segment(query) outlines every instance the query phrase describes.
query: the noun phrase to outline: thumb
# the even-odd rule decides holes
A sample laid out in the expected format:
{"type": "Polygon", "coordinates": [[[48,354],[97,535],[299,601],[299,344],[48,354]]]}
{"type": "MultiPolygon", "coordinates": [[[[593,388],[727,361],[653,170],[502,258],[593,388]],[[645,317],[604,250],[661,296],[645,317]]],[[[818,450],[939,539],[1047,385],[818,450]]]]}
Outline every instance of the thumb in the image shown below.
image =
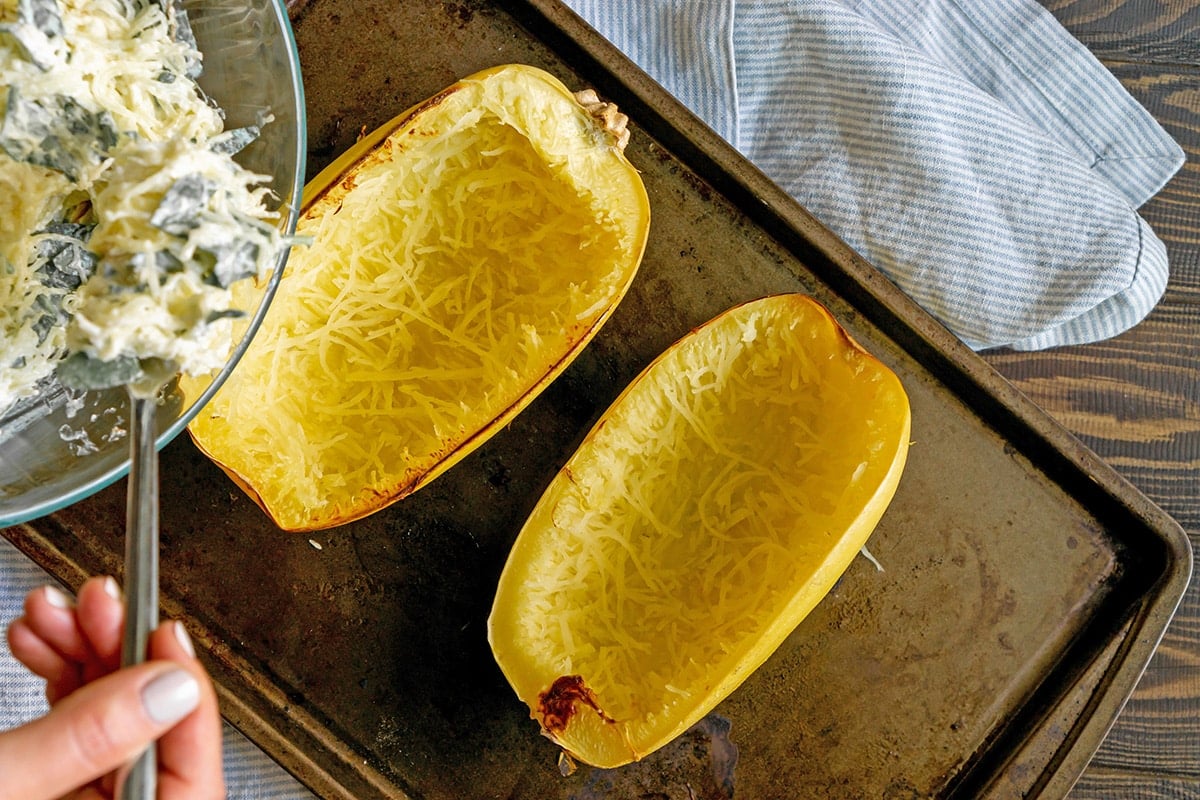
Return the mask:
{"type": "Polygon", "coordinates": [[[48,714],[21,727],[0,734],[0,774],[5,776],[4,796],[44,800],[59,797],[124,765],[198,706],[201,690],[195,677],[185,669],[166,661],[154,661],[114,672],[79,689],[57,703],[48,714]],[[6,782],[15,777],[15,785],[6,782]]]}

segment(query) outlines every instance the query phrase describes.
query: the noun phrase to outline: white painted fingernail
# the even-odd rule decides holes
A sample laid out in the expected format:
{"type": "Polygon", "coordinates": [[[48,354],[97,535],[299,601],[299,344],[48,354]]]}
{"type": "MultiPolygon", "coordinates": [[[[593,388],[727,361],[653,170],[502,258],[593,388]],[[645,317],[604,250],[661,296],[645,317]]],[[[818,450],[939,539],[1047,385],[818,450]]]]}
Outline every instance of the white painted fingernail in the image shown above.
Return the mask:
{"type": "Polygon", "coordinates": [[[194,658],[195,654],[194,646],[190,637],[186,630],[185,626],[179,621],[174,621],[173,624],[175,636],[179,644],[188,656],[194,658]]]}
{"type": "Polygon", "coordinates": [[[53,586],[48,586],[43,587],[43,595],[46,601],[53,607],[65,609],[71,607],[71,600],[65,593],[53,586]]]}
{"type": "Polygon", "coordinates": [[[106,594],[112,598],[117,600],[121,600],[121,593],[118,585],[114,578],[110,576],[106,576],[102,582],[102,587],[106,594]]]}
{"type": "Polygon", "coordinates": [[[185,669],[172,669],[154,679],[143,688],[141,698],[146,713],[155,723],[166,724],[175,722],[186,716],[198,706],[200,697],[200,688],[196,679],[185,669]]]}

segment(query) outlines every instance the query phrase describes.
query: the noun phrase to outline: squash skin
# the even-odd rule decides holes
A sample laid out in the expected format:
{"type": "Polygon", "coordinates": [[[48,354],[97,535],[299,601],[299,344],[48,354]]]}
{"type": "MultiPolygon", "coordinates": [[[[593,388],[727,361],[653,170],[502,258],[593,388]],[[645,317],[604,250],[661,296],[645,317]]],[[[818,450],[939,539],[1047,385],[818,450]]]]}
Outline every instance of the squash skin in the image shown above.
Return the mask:
{"type": "MultiPolygon", "coordinates": [[[[605,769],[640,759],[677,737],[722,701],[765,661],[831,588],[860,551],[895,494],[906,461],[911,425],[909,402],[898,377],[858,345],[819,303],[800,295],[780,295],[737,306],[687,335],[650,364],[608,408],[543,494],[517,538],[501,576],[489,621],[489,640],[498,665],[543,732],[573,758],[605,769]],[[841,521],[840,530],[783,532],[779,539],[797,554],[795,563],[780,567],[783,585],[746,634],[699,645],[706,627],[737,629],[704,603],[708,595],[689,596],[697,585],[729,583],[733,573],[710,574],[719,559],[687,538],[699,541],[698,525],[621,527],[626,508],[651,509],[649,518],[660,524],[672,508],[697,505],[709,492],[679,476],[705,470],[701,456],[671,462],[668,427],[646,423],[635,409],[646,397],[682,381],[680,354],[692,351],[701,365],[713,337],[723,329],[737,337],[739,326],[754,315],[799,320],[800,329],[812,332],[811,355],[859,372],[845,384],[854,390],[861,385],[860,403],[826,408],[830,415],[871,417],[879,435],[862,441],[878,448],[863,476],[864,486],[841,510],[820,518],[841,521]],[[621,659],[597,654],[620,646],[607,625],[636,591],[662,591],[663,619],[699,619],[695,629],[681,627],[676,637],[642,627],[645,610],[630,611],[612,626],[629,624],[629,645],[649,655],[621,659]],[[624,571],[613,566],[595,541],[632,529],[623,546],[632,554],[624,571]],[[637,484],[660,478],[662,502],[656,505],[654,491],[627,490],[634,498],[619,495],[624,482],[597,475],[624,471],[637,484]],[[655,589],[655,557],[670,568],[683,563],[689,571],[655,589]],[[667,556],[654,556],[657,536],[688,542],[667,556]],[[698,668],[679,666],[703,661],[716,647],[729,651],[698,668]],[[623,448],[621,428],[639,429],[623,448]],[[615,589],[615,574],[633,576],[615,589]],[[674,662],[657,652],[682,651],[674,662]],[[660,438],[640,434],[656,430],[660,438]]],[[[769,451],[774,441],[797,433],[772,424],[770,415],[754,416],[736,433],[757,439],[740,452],[769,451]]],[[[784,485],[803,476],[782,469],[784,485]]],[[[686,413],[669,404],[664,417],[686,413]]],[[[783,564],[786,554],[771,556],[783,564]]]]}
{"type": "MultiPolygon", "coordinates": [[[[286,482],[264,475],[272,444],[262,446],[255,462],[244,456],[238,430],[252,423],[231,421],[221,396],[238,391],[239,382],[255,380],[265,358],[253,354],[258,344],[271,341],[271,326],[296,324],[284,316],[297,255],[293,253],[263,327],[230,380],[188,428],[194,442],[284,530],[300,532],[330,528],[363,518],[416,491],[452,467],[506,425],[573,361],[609,318],[636,275],[648,237],[650,204],[639,174],[624,156],[625,120],[606,105],[587,107],[558,80],[542,70],[522,65],[504,65],[466,77],[365,136],[305,186],[299,233],[319,229],[319,221],[339,212],[364,179],[410,152],[420,153],[421,140],[455,124],[464,110],[486,105],[483,121],[492,125],[492,116],[503,117],[503,124],[520,131],[552,170],[610,212],[621,245],[613,249],[609,263],[579,278],[597,284],[586,313],[561,327],[562,341],[552,343],[540,357],[536,373],[520,374],[518,389],[486,396],[489,385],[481,378],[474,394],[444,400],[459,402],[471,416],[460,424],[450,421],[438,442],[400,453],[397,447],[380,459],[387,476],[374,484],[357,487],[355,492],[321,488],[318,478],[308,492],[334,498],[319,507],[297,509],[286,482]]],[[[519,318],[518,322],[543,332],[560,326],[533,318],[519,318]]],[[[304,375],[288,391],[301,395],[312,376],[304,375]]],[[[338,264],[318,264],[315,269],[338,270],[338,264]]],[[[280,437],[279,452],[285,449],[288,437],[280,437]]],[[[274,402],[265,398],[261,405],[274,407],[274,402]]],[[[319,233],[313,248],[323,246],[319,233]]],[[[314,269],[308,258],[304,269],[314,269]]]]}

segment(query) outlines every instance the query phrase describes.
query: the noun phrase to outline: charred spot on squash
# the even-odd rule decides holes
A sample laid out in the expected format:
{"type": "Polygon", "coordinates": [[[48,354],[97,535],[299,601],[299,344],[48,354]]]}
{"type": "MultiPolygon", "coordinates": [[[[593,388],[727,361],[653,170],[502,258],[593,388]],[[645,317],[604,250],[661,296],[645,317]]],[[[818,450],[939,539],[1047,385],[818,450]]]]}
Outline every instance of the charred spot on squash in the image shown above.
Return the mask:
{"type": "Polygon", "coordinates": [[[543,729],[548,733],[556,733],[565,730],[577,710],[577,705],[581,703],[593,709],[601,719],[608,723],[616,722],[600,708],[595,694],[586,684],[581,675],[564,675],[556,679],[547,690],[539,694],[539,712],[543,729]]]}

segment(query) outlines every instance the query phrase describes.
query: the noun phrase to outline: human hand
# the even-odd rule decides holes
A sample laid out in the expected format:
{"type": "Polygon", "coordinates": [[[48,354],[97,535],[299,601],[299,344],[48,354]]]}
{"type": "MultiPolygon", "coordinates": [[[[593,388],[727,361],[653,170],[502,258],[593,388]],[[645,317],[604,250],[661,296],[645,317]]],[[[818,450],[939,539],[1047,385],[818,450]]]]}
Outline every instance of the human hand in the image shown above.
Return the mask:
{"type": "Polygon", "coordinates": [[[15,658],[46,681],[46,694],[52,708],[46,716],[0,734],[0,800],[50,800],[62,797],[80,800],[112,798],[117,771],[157,739],[159,800],[187,800],[224,797],[220,714],[211,681],[197,660],[184,627],[177,621],[166,622],[150,634],[147,663],[120,669],[123,610],[115,580],[95,577],[81,586],[76,603],[51,586],[33,591],[26,598],[23,615],[8,628],[8,644],[15,658]]]}

